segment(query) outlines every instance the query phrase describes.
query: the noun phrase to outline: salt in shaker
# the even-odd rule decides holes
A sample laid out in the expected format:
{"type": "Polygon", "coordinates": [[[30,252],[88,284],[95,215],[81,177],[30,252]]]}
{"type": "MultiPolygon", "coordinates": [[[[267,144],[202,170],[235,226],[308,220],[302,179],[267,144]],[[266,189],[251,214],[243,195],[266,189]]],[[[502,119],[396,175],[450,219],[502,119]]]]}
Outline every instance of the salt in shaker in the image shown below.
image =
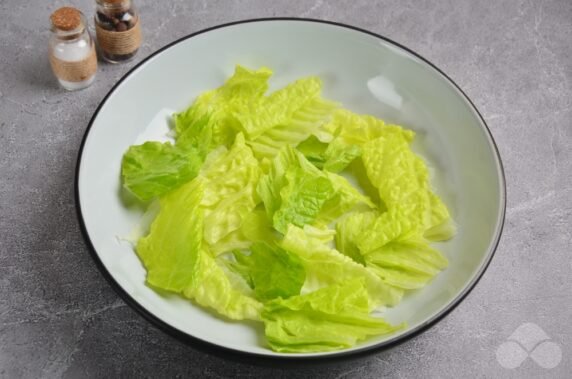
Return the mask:
{"type": "Polygon", "coordinates": [[[76,90],[85,88],[93,83],[97,69],[97,58],[94,43],[87,30],[85,18],[79,10],[71,7],[64,7],[55,11],[51,16],[51,35],[49,43],[49,56],[52,69],[60,84],[64,88],[68,90],[76,90]]]}

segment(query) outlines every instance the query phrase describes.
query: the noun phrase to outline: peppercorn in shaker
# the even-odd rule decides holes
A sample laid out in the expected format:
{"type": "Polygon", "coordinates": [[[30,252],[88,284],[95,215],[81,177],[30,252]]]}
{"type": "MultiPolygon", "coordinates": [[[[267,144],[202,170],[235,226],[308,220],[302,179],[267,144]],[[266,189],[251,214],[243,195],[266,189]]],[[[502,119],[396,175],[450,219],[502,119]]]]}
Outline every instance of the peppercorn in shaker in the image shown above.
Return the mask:
{"type": "Polygon", "coordinates": [[[113,63],[125,62],[133,58],[136,54],[141,44],[141,31],[140,27],[139,16],[131,0],[96,0],[97,5],[95,18],[96,34],[102,57],[107,61],[113,63]]]}
{"type": "Polygon", "coordinates": [[[51,29],[52,34],[49,43],[49,56],[52,69],[61,86],[68,90],[76,90],[88,87],[94,80],[97,69],[97,58],[94,43],[86,27],[86,22],[82,13],[77,9],[70,7],[64,7],[55,11],[50,18],[52,26],[51,29]]]}

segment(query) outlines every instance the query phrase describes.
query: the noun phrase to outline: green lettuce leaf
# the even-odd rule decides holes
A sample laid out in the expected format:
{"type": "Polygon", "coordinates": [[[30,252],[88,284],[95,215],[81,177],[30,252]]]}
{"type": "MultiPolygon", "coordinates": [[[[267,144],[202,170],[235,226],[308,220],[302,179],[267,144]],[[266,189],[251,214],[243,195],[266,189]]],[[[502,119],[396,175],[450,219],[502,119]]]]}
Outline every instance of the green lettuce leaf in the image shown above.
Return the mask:
{"type": "Polygon", "coordinates": [[[378,216],[378,212],[372,211],[368,212],[356,212],[352,213],[336,224],[335,244],[338,251],[349,257],[355,261],[365,266],[366,263],[359,249],[358,244],[361,234],[365,230],[370,230],[378,216]]]}
{"type": "Polygon", "coordinates": [[[336,350],[350,347],[369,336],[386,334],[391,333],[404,327],[404,325],[392,326],[382,319],[369,316],[369,303],[368,294],[364,278],[351,279],[339,285],[329,286],[308,294],[291,297],[287,299],[278,298],[265,304],[262,316],[265,326],[265,333],[269,344],[273,350],[281,352],[297,353],[318,352],[336,350]]]}
{"type": "MultiPolygon", "coordinates": [[[[274,147],[277,153],[281,146],[275,146],[276,141],[281,141],[280,145],[287,143],[296,144],[306,138],[326,121],[337,106],[337,104],[321,98],[321,80],[316,77],[308,77],[296,81],[266,97],[261,98],[259,102],[251,102],[248,109],[241,109],[233,115],[241,129],[250,141],[257,141],[264,146],[265,141],[269,143],[268,147],[274,147]],[[270,132],[273,128],[279,128],[279,131],[270,132]],[[262,137],[267,131],[271,134],[266,134],[266,138],[262,137]]],[[[253,150],[258,151],[258,147],[253,150]]]]}
{"type": "Polygon", "coordinates": [[[253,211],[259,201],[255,191],[261,174],[258,161],[254,157],[251,150],[245,143],[243,135],[239,132],[231,149],[227,152],[219,155],[202,173],[206,180],[204,196],[201,203],[205,215],[204,228],[204,237],[207,242],[212,245],[218,242],[232,232],[240,228],[246,215],[253,211]]]}
{"type": "Polygon", "coordinates": [[[358,145],[348,144],[341,138],[335,138],[329,143],[322,142],[316,137],[312,135],[305,140],[298,144],[296,148],[313,164],[317,167],[326,171],[336,173],[343,170],[354,160],[361,155],[361,150],[358,145]]]}
{"type": "Polygon", "coordinates": [[[321,127],[329,120],[337,104],[320,98],[316,98],[303,105],[281,124],[276,125],[266,130],[262,134],[251,139],[249,144],[258,158],[271,158],[275,156],[281,148],[287,145],[295,146],[304,140],[310,137],[318,138],[329,141],[333,137],[321,127]]]}
{"type": "Polygon", "coordinates": [[[323,169],[326,160],[325,155],[326,150],[328,147],[328,143],[320,141],[316,136],[312,135],[297,145],[296,149],[304,155],[306,159],[319,169],[323,169]]]}
{"type": "Polygon", "coordinates": [[[230,233],[215,243],[209,246],[209,250],[213,255],[217,256],[226,252],[248,249],[255,242],[264,242],[270,244],[276,241],[278,235],[273,228],[272,223],[268,218],[265,211],[260,210],[256,210],[245,215],[243,219],[242,224],[239,229],[230,233]]]}
{"type": "Polygon", "coordinates": [[[273,219],[274,228],[285,234],[288,224],[302,226],[308,223],[312,223],[320,211],[325,202],[334,195],[333,185],[327,176],[305,159],[302,154],[290,146],[285,146],[273,160],[269,172],[261,178],[256,191],[264,203],[268,216],[273,219]]]}
{"type": "Polygon", "coordinates": [[[364,144],[362,159],[369,178],[372,184],[378,188],[380,198],[384,203],[388,210],[395,210],[411,224],[411,230],[416,229],[422,234],[429,231],[425,237],[435,239],[444,240],[452,237],[454,230],[450,216],[446,207],[430,188],[428,171],[424,161],[410,149],[409,142],[403,135],[394,133],[383,136],[364,144]]]}
{"type": "Polygon", "coordinates": [[[180,293],[191,283],[197,260],[198,253],[202,246],[203,213],[199,206],[204,190],[204,180],[197,178],[192,181],[171,192],[160,199],[160,211],[151,225],[149,234],[139,240],[136,249],[137,253],[147,269],[147,283],[154,287],[180,293]]]}
{"type": "Polygon", "coordinates": [[[311,224],[319,213],[326,201],[334,195],[334,190],[330,181],[327,177],[313,175],[299,167],[291,167],[286,172],[285,176],[287,183],[280,191],[281,201],[281,206],[273,216],[273,223],[275,228],[282,233],[285,233],[289,225],[295,225],[301,227],[307,224],[311,224]]]}
{"type": "Polygon", "coordinates": [[[184,296],[193,299],[202,306],[214,309],[220,314],[232,319],[239,320],[245,319],[260,320],[260,315],[262,308],[262,304],[253,298],[245,295],[233,286],[233,282],[228,278],[222,267],[218,265],[215,259],[202,248],[199,252],[191,284],[184,291],[184,296]]]}
{"type": "Polygon", "coordinates": [[[334,139],[329,145],[325,152],[325,160],[323,168],[324,170],[335,173],[342,171],[354,160],[361,155],[361,148],[357,145],[348,145],[338,139],[334,139]]]}
{"type": "Polygon", "coordinates": [[[177,146],[184,149],[193,148],[200,152],[200,156],[204,159],[210,151],[213,131],[212,119],[208,113],[201,116],[191,117],[189,114],[185,120],[186,126],[177,136],[176,141],[177,146]]]}
{"type": "Polygon", "coordinates": [[[367,266],[371,269],[387,283],[393,286],[403,289],[416,289],[421,288],[427,284],[435,276],[448,265],[447,259],[438,251],[430,247],[428,243],[422,239],[408,239],[410,240],[392,242],[387,244],[383,247],[368,253],[364,258],[367,266]]]}
{"type": "Polygon", "coordinates": [[[423,235],[427,239],[433,241],[444,241],[448,240],[454,236],[456,232],[456,225],[454,221],[451,217],[448,208],[436,194],[430,192],[429,197],[431,213],[429,217],[430,220],[428,226],[423,235]]]}
{"type": "Polygon", "coordinates": [[[331,120],[328,124],[324,125],[324,129],[332,134],[348,145],[356,145],[360,146],[382,136],[395,135],[399,136],[408,141],[412,141],[415,135],[413,131],[404,129],[400,126],[388,124],[381,120],[369,115],[359,115],[344,109],[339,109],[334,112],[331,120]]]}
{"type": "Polygon", "coordinates": [[[306,281],[304,288],[311,290],[342,283],[355,278],[363,278],[370,300],[370,310],[374,309],[381,305],[397,305],[402,295],[402,291],[386,284],[372,271],[337,251],[329,245],[333,238],[335,232],[307,226],[303,229],[290,225],[281,243],[282,248],[297,255],[301,259],[306,270],[306,281]]]}
{"type": "Polygon", "coordinates": [[[330,197],[323,205],[317,219],[321,222],[326,224],[338,218],[352,210],[366,210],[375,209],[376,205],[366,196],[362,194],[342,176],[328,172],[324,172],[325,175],[332,185],[335,195],[330,197]]]}
{"type": "Polygon", "coordinates": [[[234,75],[222,86],[217,89],[202,93],[187,110],[175,115],[175,128],[178,140],[185,140],[187,136],[196,135],[202,124],[206,124],[211,136],[211,149],[220,145],[230,146],[237,132],[242,131],[257,158],[274,157],[284,145],[296,145],[310,135],[315,134],[328,139],[329,133],[320,128],[327,122],[339,104],[321,98],[321,80],[316,77],[303,78],[265,97],[268,88],[268,80],[273,72],[265,68],[253,71],[237,65],[234,75]]]}
{"type": "Polygon", "coordinates": [[[197,178],[160,199],[160,210],[150,229],[150,233],[139,240],[136,250],[147,270],[147,283],[153,287],[182,294],[187,297],[195,300],[198,304],[215,309],[219,313],[233,319],[259,319],[262,306],[258,301],[234,289],[229,279],[211,255],[206,252],[202,243],[203,213],[199,205],[204,191],[204,179],[197,178]]]}
{"type": "Polygon", "coordinates": [[[122,178],[124,187],[141,201],[147,201],[160,196],[193,179],[198,173],[203,162],[204,156],[200,150],[194,147],[182,148],[170,143],[147,142],[143,144],[131,146],[123,156],[122,165],[122,178]]]}
{"type": "Polygon", "coordinates": [[[290,166],[296,167],[300,165],[299,161],[299,157],[295,150],[290,148],[283,148],[277,156],[273,159],[267,174],[261,177],[257,187],[257,193],[263,202],[269,218],[272,219],[274,215],[281,207],[281,199],[280,192],[287,183],[286,176],[286,172],[290,166]]]}
{"type": "Polygon", "coordinates": [[[250,249],[250,254],[246,255],[240,252],[235,252],[234,255],[236,262],[235,268],[244,276],[254,289],[255,297],[259,300],[264,302],[278,297],[285,298],[299,294],[305,280],[305,270],[299,258],[276,245],[271,245],[264,242],[259,242],[252,245],[250,249]]]}
{"type": "Polygon", "coordinates": [[[398,219],[399,215],[391,211],[380,215],[376,212],[353,213],[336,224],[336,247],[344,254],[356,261],[363,264],[378,275],[384,282],[400,289],[414,289],[423,287],[438,273],[447,266],[447,259],[438,251],[430,247],[426,240],[417,234],[415,230],[410,230],[411,226],[405,218],[398,219]]]}
{"type": "Polygon", "coordinates": [[[176,133],[179,138],[183,138],[187,131],[197,121],[208,115],[211,137],[211,148],[217,147],[221,145],[230,146],[236,134],[242,128],[236,118],[236,114],[248,113],[258,107],[260,102],[268,88],[268,80],[272,74],[271,70],[264,68],[254,71],[237,65],[233,76],[228,79],[224,85],[214,90],[203,92],[188,109],[174,116],[176,133]]]}

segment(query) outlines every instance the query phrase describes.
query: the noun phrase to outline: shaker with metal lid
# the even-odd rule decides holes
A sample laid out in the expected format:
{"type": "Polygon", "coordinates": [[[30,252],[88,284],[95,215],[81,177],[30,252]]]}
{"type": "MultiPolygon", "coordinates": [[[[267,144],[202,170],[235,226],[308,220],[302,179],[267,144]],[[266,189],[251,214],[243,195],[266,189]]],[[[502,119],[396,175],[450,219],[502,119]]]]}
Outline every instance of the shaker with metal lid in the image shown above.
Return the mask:
{"type": "Polygon", "coordinates": [[[94,43],[87,30],[85,18],[79,10],[71,7],[64,7],[55,11],[50,17],[52,26],[51,29],[52,34],[49,43],[49,56],[52,69],[58,80],[61,86],[68,90],[76,90],[88,87],[94,80],[97,69],[97,58],[94,43]]]}
{"type": "Polygon", "coordinates": [[[98,43],[103,59],[112,63],[124,62],[132,59],[136,54],[141,44],[141,33],[139,15],[131,0],[96,0],[97,5],[95,19],[96,32],[98,43]]]}

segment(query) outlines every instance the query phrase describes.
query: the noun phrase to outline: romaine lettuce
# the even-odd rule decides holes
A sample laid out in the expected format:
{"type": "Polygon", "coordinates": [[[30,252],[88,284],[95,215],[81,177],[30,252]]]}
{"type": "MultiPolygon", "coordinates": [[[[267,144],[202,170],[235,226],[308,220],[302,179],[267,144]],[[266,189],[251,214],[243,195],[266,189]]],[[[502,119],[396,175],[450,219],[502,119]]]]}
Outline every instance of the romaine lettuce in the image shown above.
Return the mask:
{"type": "Polygon", "coordinates": [[[154,200],[153,220],[147,234],[137,241],[136,251],[147,271],[146,283],[151,287],[179,294],[230,319],[263,321],[268,345],[275,351],[301,353],[328,351],[350,347],[370,336],[388,334],[400,329],[371,314],[385,306],[396,306],[406,291],[423,287],[448,265],[447,258],[431,246],[429,242],[450,239],[456,231],[448,209],[431,188],[428,170],[423,160],[412,151],[413,132],[368,115],[355,114],[322,97],[322,84],[318,77],[304,78],[272,93],[268,93],[271,70],[264,68],[252,70],[237,66],[233,75],[219,88],[201,93],[187,110],[173,116],[175,143],[150,142],[129,148],[123,157],[122,176],[124,187],[141,201],[154,200]]]}
{"type": "Polygon", "coordinates": [[[302,229],[291,224],[281,243],[282,248],[297,255],[301,259],[306,270],[306,282],[304,286],[305,292],[335,284],[340,284],[352,279],[361,278],[365,279],[365,286],[369,296],[371,310],[383,305],[396,305],[401,299],[402,291],[387,284],[368,268],[354,261],[328,245],[332,240],[335,232],[306,226],[302,229]]]}
{"type": "MultiPolygon", "coordinates": [[[[399,223],[406,222],[410,224],[408,232],[418,231],[421,235],[427,232],[426,237],[442,240],[450,238],[454,232],[454,228],[446,226],[452,224],[450,216],[447,209],[439,198],[434,195],[430,187],[427,167],[421,158],[414,154],[409,145],[409,140],[401,134],[391,133],[370,141],[364,145],[362,159],[369,178],[374,186],[378,188],[380,198],[384,203],[388,210],[397,212],[400,218],[399,223]]],[[[370,234],[371,239],[376,237],[370,234]]]]}
{"type": "Polygon", "coordinates": [[[280,297],[285,299],[291,296],[299,294],[305,280],[305,270],[300,260],[297,256],[286,251],[275,244],[271,245],[264,242],[256,242],[250,248],[250,254],[244,254],[238,251],[233,254],[236,261],[234,268],[242,275],[243,275],[254,290],[255,297],[261,301],[267,301],[280,297]]]}
{"type": "Polygon", "coordinates": [[[278,298],[266,304],[262,313],[262,319],[265,325],[265,333],[269,344],[273,350],[281,352],[300,353],[328,351],[350,347],[369,336],[387,334],[403,328],[405,324],[393,326],[382,319],[373,317],[369,315],[370,306],[364,278],[356,278],[345,282],[320,289],[308,294],[291,297],[287,299],[278,298]]]}
{"type": "Polygon", "coordinates": [[[162,195],[193,179],[198,174],[204,158],[198,149],[192,147],[183,149],[170,143],[146,142],[144,144],[131,146],[123,156],[122,165],[122,174],[123,184],[126,189],[140,200],[145,202],[162,195]]]}
{"type": "Polygon", "coordinates": [[[147,270],[147,283],[153,287],[181,294],[232,319],[258,319],[262,305],[254,299],[245,295],[233,288],[230,281],[211,255],[207,253],[202,242],[203,214],[200,204],[204,189],[204,179],[197,178],[160,199],[161,208],[151,227],[150,233],[138,242],[136,250],[147,270]]]}
{"type": "Polygon", "coordinates": [[[254,157],[251,150],[245,143],[243,135],[239,132],[232,147],[228,152],[219,156],[202,174],[206,180],[204,196],[201,203],[205,217],[204,226],[204,238],[210,244],[214,244],[232,232],[240,228],[246,215],[252,212],[259,200],[255,190],[261,173],[258,162],[254,157]]]}

